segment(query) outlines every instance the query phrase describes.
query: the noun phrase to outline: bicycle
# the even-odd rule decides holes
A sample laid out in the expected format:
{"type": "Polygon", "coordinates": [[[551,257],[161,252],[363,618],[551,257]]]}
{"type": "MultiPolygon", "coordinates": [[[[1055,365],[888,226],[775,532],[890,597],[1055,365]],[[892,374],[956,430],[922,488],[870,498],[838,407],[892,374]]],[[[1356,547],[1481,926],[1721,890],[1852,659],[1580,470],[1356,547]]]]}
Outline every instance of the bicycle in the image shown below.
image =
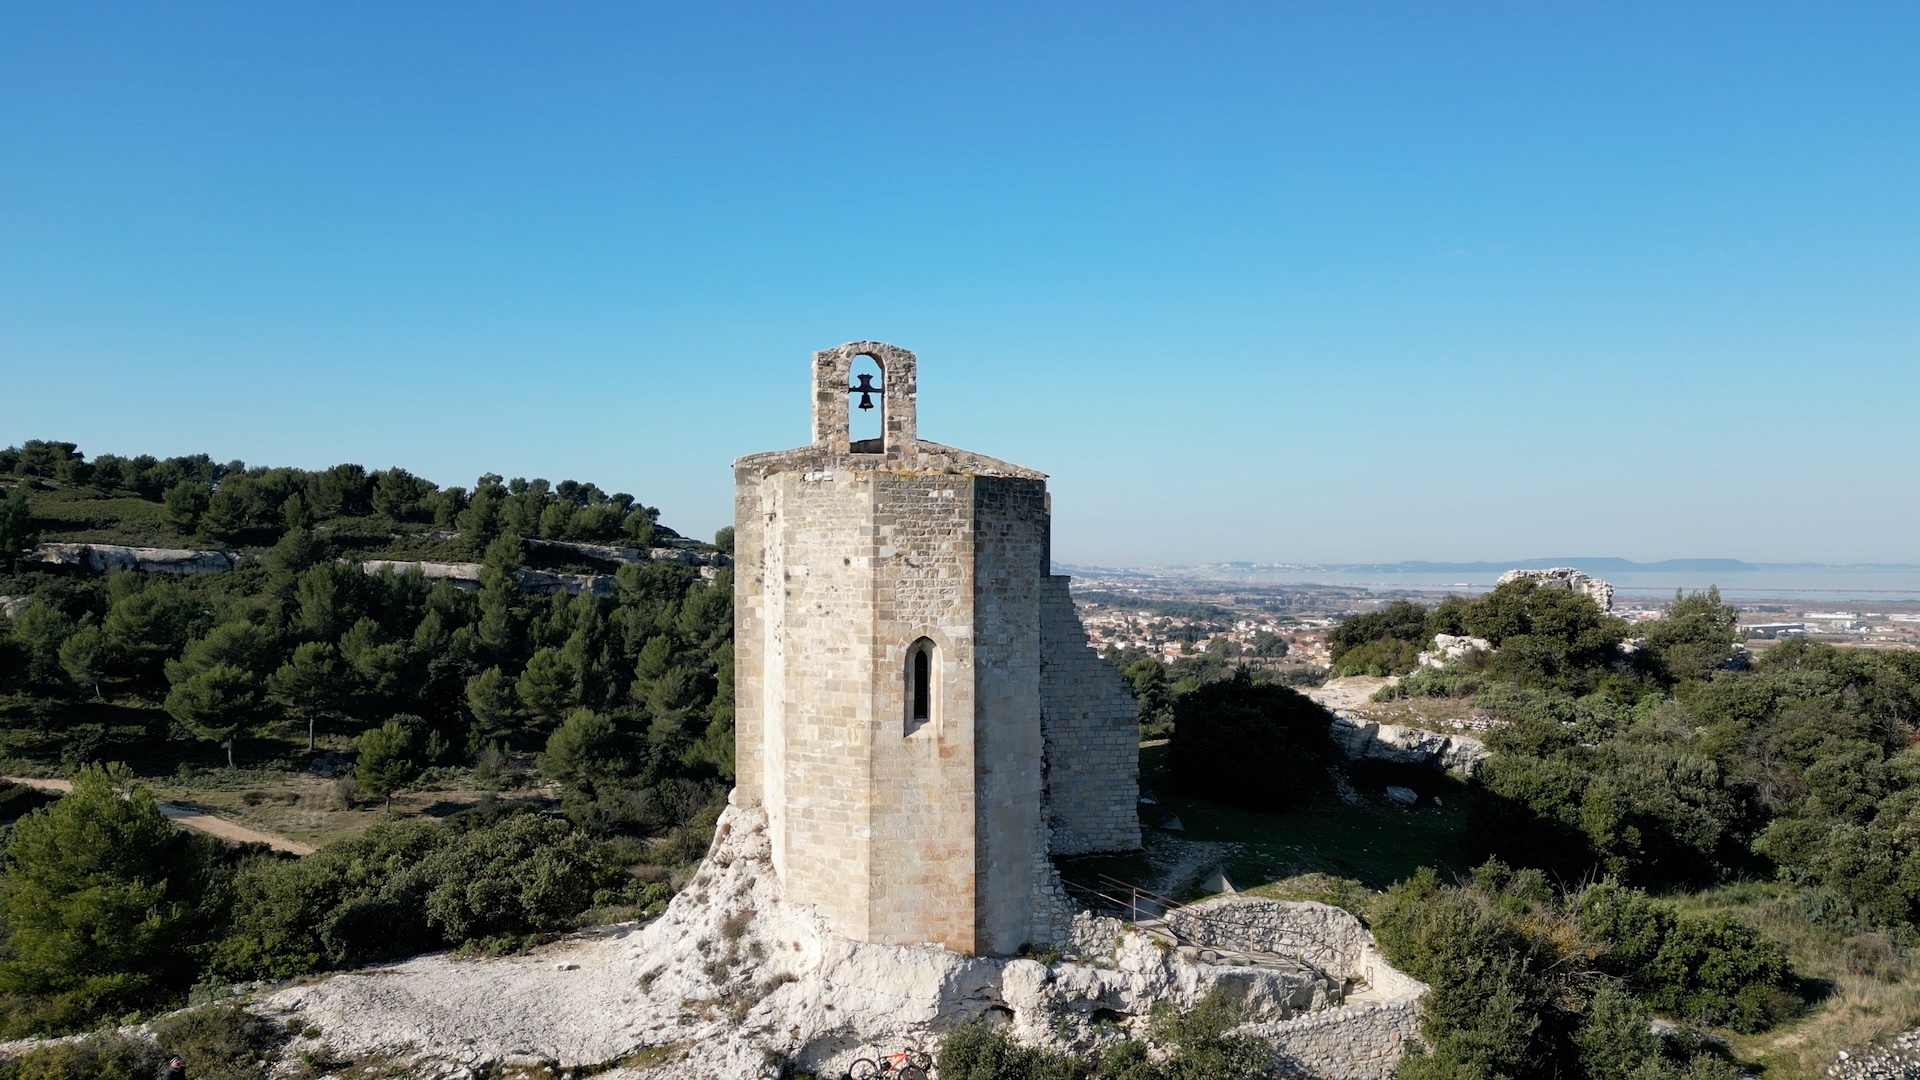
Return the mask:
{"type": "Polygon", "coordinates": [[[844,1075],[846,1080],[926,1080],[932,1063],[931,1055],[918,1051],[903,1051],[898,1053],[883,1055],[877,1060],[864,1058],[855,1060],[844,1075]]]}

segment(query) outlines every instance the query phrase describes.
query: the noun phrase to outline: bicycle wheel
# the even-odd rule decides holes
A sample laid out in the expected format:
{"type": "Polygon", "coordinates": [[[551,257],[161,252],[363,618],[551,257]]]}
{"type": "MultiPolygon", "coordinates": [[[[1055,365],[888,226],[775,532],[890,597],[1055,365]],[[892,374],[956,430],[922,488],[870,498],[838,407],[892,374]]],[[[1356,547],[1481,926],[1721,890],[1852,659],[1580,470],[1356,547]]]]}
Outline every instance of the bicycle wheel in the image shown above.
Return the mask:
{"type": "Polygon", "coordinates": [[[882,1071],[876,1062],[870,1059],[861,1058],[854,1061],[849,1067],[845,1075],[845,1080],[876,1080],[882,1075],[882,1071]]]}
{"type": "Polygon", "coordinates": [[[897,1076],[900,1080],[929,1080],[926,1071],[918,1065],[910,1062],[901,1066],[893,1075],[897,1076]]]}

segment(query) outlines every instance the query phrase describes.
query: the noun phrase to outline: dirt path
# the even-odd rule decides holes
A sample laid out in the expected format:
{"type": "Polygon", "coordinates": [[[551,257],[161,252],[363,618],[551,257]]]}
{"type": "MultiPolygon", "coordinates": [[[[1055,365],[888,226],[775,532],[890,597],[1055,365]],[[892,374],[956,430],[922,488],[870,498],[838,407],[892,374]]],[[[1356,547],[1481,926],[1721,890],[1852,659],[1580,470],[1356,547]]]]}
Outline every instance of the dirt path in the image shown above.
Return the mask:
{"type": "MultiPolygon", "coordinates": [[[[261,832],[199,809],[168,802],[159,802],[157,806],[162,815],[181,825],[225,839],[241,843],[263,843],[276,850],[298,855],[312,854],[317,848],[287,838],[261,832]]],[[[44,791],[66,793],[73,787],[69,781],[58,779],[5,776],[0,779],[44,791]]]]}

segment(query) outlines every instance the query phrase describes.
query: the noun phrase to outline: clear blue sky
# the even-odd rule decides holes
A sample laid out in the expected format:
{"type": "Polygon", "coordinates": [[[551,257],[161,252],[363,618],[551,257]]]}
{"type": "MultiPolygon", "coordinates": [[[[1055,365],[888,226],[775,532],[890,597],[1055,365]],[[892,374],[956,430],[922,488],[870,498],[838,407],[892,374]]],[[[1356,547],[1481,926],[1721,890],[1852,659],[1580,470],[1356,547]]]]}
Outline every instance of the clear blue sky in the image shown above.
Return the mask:
{"type": "Polygon", "coordinates": [[[922,434],[1050,472],[1058,559],[1080,563],[1511,558],[1567,554],[1920,562],[1920,65],[1920,8],[1910,4],[920,4],[11,4],[0,6],[0,440],[71,438],[89,452],[204,452],[259,464],[403,466],[450,485],[484,472],[587,480],[636,493],[682,531],[705,536],[730,515],[730,458],[806,441],[808,353],[849,339],[883,338],[920,353],[922,434]]]}

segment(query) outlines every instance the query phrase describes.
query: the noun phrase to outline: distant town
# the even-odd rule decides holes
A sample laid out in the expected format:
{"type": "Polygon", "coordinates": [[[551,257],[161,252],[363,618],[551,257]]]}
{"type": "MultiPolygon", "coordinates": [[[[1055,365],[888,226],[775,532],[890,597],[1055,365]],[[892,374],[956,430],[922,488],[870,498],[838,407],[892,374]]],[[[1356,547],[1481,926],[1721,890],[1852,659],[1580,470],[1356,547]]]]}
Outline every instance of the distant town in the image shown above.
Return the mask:
{"type": "MultiPolygon", "coordinates": [[[[1378,588],[1332,584],[1265,584],[1209,579],[1205,567],[1168,571],[1073,568],[1073,590],[1092,646],[1101,652],[1142,650],[1167,661],[1211,651],[1234,657],[1264,658],[1300,666],[1328,664],[1326,631],[1348,615],[1376,609],[1402,598],[1431,603],[1450,590],[1378,588]]],[[[1839,605],[1786,599],[1740,601],[1740,626],[1750,648],[1760,649],[1780,639],[1801,637],[1840,644],[1889,649],[1920,649],[1920,600],[1887,600],[1839,605]]],[[[1617,596],[1612,613],[1633,624],[1664,618],[1667,597],[1617,596]]],[[[1453,591],[1471,595],[1486,589],[1461,582],[1453,591]]]]}

